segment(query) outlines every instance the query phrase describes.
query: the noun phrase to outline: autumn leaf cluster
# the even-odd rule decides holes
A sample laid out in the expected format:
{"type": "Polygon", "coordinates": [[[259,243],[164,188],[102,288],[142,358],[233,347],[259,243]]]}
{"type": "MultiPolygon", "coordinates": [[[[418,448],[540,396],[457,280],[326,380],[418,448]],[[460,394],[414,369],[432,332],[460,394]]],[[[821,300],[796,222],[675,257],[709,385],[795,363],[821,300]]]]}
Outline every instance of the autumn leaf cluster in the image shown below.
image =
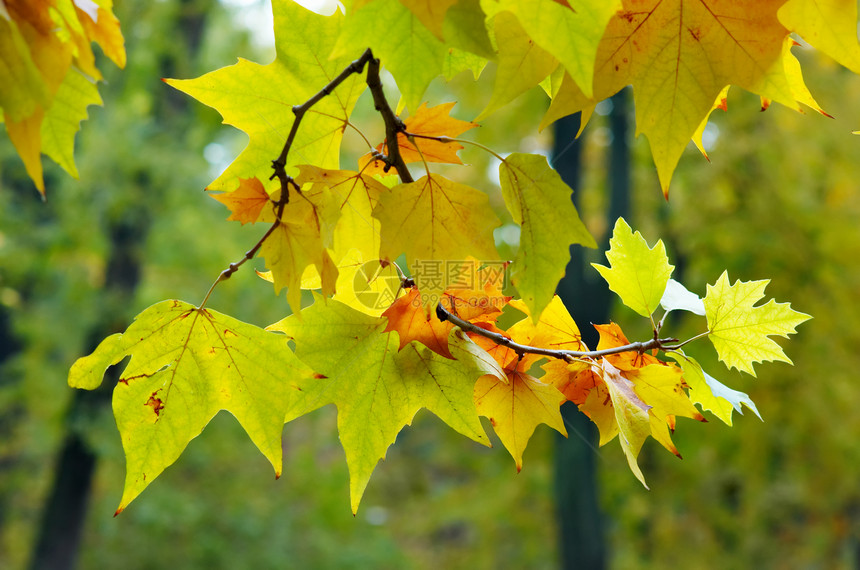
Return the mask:
{"type": "Polygon", "coordinates": [[[648,321],[654,337],[632,343],[616,323],[598,324],[599,345],[585,347],[578,327],[555,292],[573,246],[597,246],[570,200],[572,190],[542,155],[515,153],[499,158],[499,189],[478,189],[432,171],[434,163],[462,164],[458,154],[475,122],[453,117],[454,104],[425,104],[422,94],[433,77],[469,70],[478,75],[489,60],[497,62],[497,83],[480,118],[488,117],[525,90],[540,84],[552,99],[545,123],[580,110],[587,117],[596,103],[632,83],[639,128],[649,138],[664,191],[683,148],[733,84],[795,108],[798,102],[817,107],[802,84],[789,33],[802,33],[827,52],[832,36],[845,33],[832,12],[798,17],[814,0],[749,4],[737,2],[586,2],[465,0],[437,3],[393,0],[347,1],[347,15],[319,16],[288,2],[274,2],[276,59],[265,66],[245,60],[195,79],[170,79],[167,84],[218,110],[225,122],[248,133],[248,146],[206,190],[230,210],[228,219],[267,228],[255,247],[219,277],[216,286],[258,253],[267,267],[259,273],[279,295],[284,289],[292,314],[264,329],[200,306],[170,299],[146,309],[124,333],[111,336],[72,368],[68,382],[75,387],[94,389],[108,366],[132,356],[114,391],[113,405],[128,461],[121,511],[172,462],[220,409],[231,411],[279,475],[282,465],[279,437],[284,424],[331,403],[337,407],[338,429],[350,473],[351,506],[354,512],[377,464],[418,411],[425,408],[463,435],[488,446],[490,426],[520,470],[528,441],[541,423],[565,434],[559,406],[571,401],[599,427],[601,445],[617,439],[635,476],[646,482],[636,460],[648,436],[679,457],[671,436],[679,416],[701,421],[706,410],[728,424],[743,405],[758,413],[750,398],[712,378],[683,348],[694,338],[708,338],[725,365],[754,375],[754,363],[789,360],[772,336],[787,336],[809,317],[773,300],[760,304],[767,281],[731,282],[725,273],[699,297],[674,280],[662,241],[651,246],[621,218],[615,224],[606,265],[595,267],[624,305],[648,321]],[[342,165],[338,154],[345,129],[361,130],[352,122],[353,108],[369,86],[391,137],[368,143],[368,153],[354,164],[342,165]],[[521,232],[513,260],[500,259],[492,233],[502,222],[492,210],[487,192],[500,192],[507,214],[521,232]],[[385,115],[382,87],[372,87],[370,64],[380,62],[393,74],[407,111],[394,118],[385,115]],[[665,336],[664,315],[677,309],[703,317],[700,335],[687,341],[665,336]]]}
{"type": "Polygon", "coordinates": [[[46,154],[73,176],[77,177],[73,154],[75,136],[82,120],[86,119],[88,105],[102,103],[95,84],[103,77],[97,68],[91,44],[96,41],[104,53],[119,67],[125,67],[126,55],[119,23],[113,14],[111,1],[73,0],[5,0],[0,7],[0,104],[7,133],[22,159],[28,173],[41,193],[45,193],[42,171],[41,154],[46,154]]]}

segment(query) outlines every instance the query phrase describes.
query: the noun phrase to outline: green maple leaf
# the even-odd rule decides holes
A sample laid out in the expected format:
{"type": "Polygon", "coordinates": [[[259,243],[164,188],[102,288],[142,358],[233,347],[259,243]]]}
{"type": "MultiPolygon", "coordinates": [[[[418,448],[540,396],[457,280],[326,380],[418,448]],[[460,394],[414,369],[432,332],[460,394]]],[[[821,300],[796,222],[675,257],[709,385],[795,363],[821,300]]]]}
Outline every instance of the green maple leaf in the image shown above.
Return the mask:
{"type": "Polygon", "coordinates": [[[554,0],[535,0],[531,2],[523,2],[519,0],[502,0],[498,2],[483,0],[481,4],[490,17],[502,11],[508,11],[514,14],[523,28],[537,45],[548,52],[558,60],[586,94],[591,96],[596,58],[598,47],[608,22],[621,6],[620,0],[591,1],[571,0],[568,7],[554,0]]]}
{"type": "Polygon", "coordinates": [[[596,243],[581,221],[571,199],[572,190],[550,166],[543,155],[512,153],[500,165],[500,177],[502,193],[505,203],[515,222],[521,226],[520,246],[511,268],[511,281],[528,307],[535,323],[553,297],[557,284],[564,275],[566,265],[570,257],[569,246],[576,243],[595,248],[596,243]]]}
{"type": "Polygon", "coordinates": [[[488,446],[488,441],[479,420],[473,399],[473,388],[478,376],[497,373],[490,365],[492,358],[468,339],[460,330],[451,331],[449,348],[456,360],[445,358],[414,342],[398,351],[399,343],[397,333],[385,331],[387,320],[366,315],[336,301],[322,302],[318,296],[316,303],[302,311],[302,320],[292,315],[268,328],[284,332],[296,341],[296,355],[317,372],[318,379],[302,387],[308,405],[295,413],[304,413],[333,402],[338,409],[338,428],[350,473],[351,506],[355,513],[373,470],[403,427],[410,424],[419,409],[427,408],[460,433],[488,446]]]}
{"type": "Polygon", "coordinates": [[[74,159],[74,140],[82,122],[88,118],[88,105],[101,105],[102,101],[95,83],[76,69],[70,68],[55,95],[52,105],[45,114],[40,130],[42,141],[42,152],[50,157],[73,177],[78,179],[78,174],[74,159]]]}
{"type": "Polygon", "coordinates": [[[234,415],[279,476],[282,468],[281,433],[288,410],[300,400],[299,384],[311,374],[288,347],[286,338],[208,309],[198,309],[182,301],[168,300],[151,306],[138,316],[125,332],[107,337],[91,355],[79,359],[70,370],[69,386],[93,390],[99,386],[107,368],[128,356],[132,357],[113,392],[113,408],[127,460],[127,472],[124,491],[117,513],[121,511],[167,467],[176,461],[189,442],[196,437],[220,410],[228,410],[234,415]]]}
{"type": "Polygon", "coordinates": [[[779,345],[768,336],[775,335],[785,337],[796,332],[796,326],[811,318],[811,316],[791,309],[789,303],[777,303],[772,299],[764,305],[754,306],[762,298],[769,280],[762,280],[746,282],[737,281],[730,286],[727,272],[724,272],[714,285],[708,285],[704,303],[709,330],[709,336],[720,358],[729,368],[734,367],[755,376],[753,363],[765,361],[780,361],[792,363],[779,345]]]}
{"type": "MultiPolygon", "coordinates": [[[[357,59],[364,49],[329,58],[340,31],[344,16],[338,13],[329,17],[317,15],[292,2],[273,2],[276,51],[276,60],[266,66],[241,59],[237,64],[214,71],[193,80],[164,80],[170,85],[219,111],[225,122],[246,132],[250,136],[249,144],[228,169],[209,185],[208,189],[231,191],[238,187],[240,177],[267,180],[272,172],[271,162],[279,156],[294,121],[292,106],[303,104],[346,68],[352,60],[357,59]]],[[[312,164],[325,168],[338,168],[340,143],[347,119],[357,99],[366,86],[356,74],[309,110],[302,122],[288,157],[287,165],[312,164]]]]}
{"type": "Polygon", "coordinates": [[[624,304],[648,319],[659,305],[674,267],[669,264],[664,245],[660,240],[650,249],[645,240],[638,231],[634,234],[629,226],[623,218],[619,218],[616,222],[610,242],[610,250],[606,252],[606,256],[612,267],[610,268],[596,264],[592,264],[608,283],[611,290],[618,294],[624,304]]]}
{"type": "Polygon", "coordinates": [[[743,415],[742,404],[749,407],[761,420],[761,416],[751,398],[745,393],[734,390],[726,386],[707,374],[696,360],[680,351],[668,353],[668,356],[676,360],[683,370],[683,379],[689,387],[689,396],[691,401],[701,405],[703,409],[710,411],[730,427],[732,424],[732,413],[734,409],[743,415]]]}
{"type": "Polygon", "coordinates": [[[448,9],[443,25],[443,36],[447,45],[479,56],[484,59],[492,59],[496,55],[487,31],[485,22],[486,16],[480,5],[480,0],[460,0],[448,9]]]}
{"type": "Polygon", "coordinates": [[[492,97],[486,108],[474,121],[479,121],[542,81],[558,67],[558,60],[533,42],[513,15],[507,12],[501,12],[493,20],[496,41],[498,46],[497,71],[492,97]]]}
{"type": "Polygon", "coordinates": [[[449,49],[423,25],[418,17],[398,0],[376,0],[365,4],[350,13],[342,33],[334,50],[334,55],[355,58],[370,46],[374,54],[393,75],[408,108],[413,112],[418,109],[424,92],[432,80],[442,73],[444,57],[449,49]]]}

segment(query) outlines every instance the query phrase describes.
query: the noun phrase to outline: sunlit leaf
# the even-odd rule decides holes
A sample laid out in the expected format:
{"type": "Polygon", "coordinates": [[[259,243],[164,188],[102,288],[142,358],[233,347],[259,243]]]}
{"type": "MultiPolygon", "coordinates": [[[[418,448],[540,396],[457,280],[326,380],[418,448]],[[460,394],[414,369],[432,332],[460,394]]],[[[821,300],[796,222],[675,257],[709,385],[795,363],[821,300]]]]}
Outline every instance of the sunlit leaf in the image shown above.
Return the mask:
{"type": "Polygon", "coordinates": [[[284,337],[208,309],[199,309],[180,301],[162,301],[140,314],[124,333],[107,337],[92,354],[77,361],[69,373],[69,386],[93,390],[100,385],[106,369],[129,355],[131,359],[114,390],[113,407],[127,461],[126,483],[117,513],[122,510],[166,468],[176,461],[188,443],[199,434],[219,410],[228,410],[234,415],[254,443],[271,463],[278,477],[282,468],[281,434],[286,413],[300,396],[299,385],[310,376],[310,370],[295,358],[284,337]]]}

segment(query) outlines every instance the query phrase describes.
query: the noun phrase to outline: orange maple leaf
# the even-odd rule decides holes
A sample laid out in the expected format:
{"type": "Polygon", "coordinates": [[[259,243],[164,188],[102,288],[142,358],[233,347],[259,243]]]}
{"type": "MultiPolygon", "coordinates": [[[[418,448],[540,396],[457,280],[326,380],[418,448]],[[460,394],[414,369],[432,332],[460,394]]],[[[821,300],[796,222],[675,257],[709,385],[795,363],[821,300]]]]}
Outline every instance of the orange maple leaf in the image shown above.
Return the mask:
{"type": "Polygon", "coordinates": [[[440,321],[433,312],[429,314],[424,310],[421,302],[420,293],[417,288],[412,288],[407,294],[397,299],[381,316],[388,317],[388,323],[384,332],[397,331],[399,335],[401,351],[411,340],[417,340],[438,354],[449,358],[453,358],[448,348],[448,335],[453,328],[452,324],[447,321],[440,321]]]}
{"type": "MultiPolygon", "coordinates": [[[[662,361],[651,355],[634,351],[628,351],[619,353],[606,356],[606,359],[614,366],[623,371],[630,371],[653,364],[672,365],[662,361]]],[[[631,344],[621,329],[616,323],[600,325],[593,325],[600,335],[600,339],[598,345],[598,350],[603,350],[631,344]]]]}
{"type": "MultiPolygon", "coordinates": [[[[568,383],[558,388],[599,426],[601,434],[601,445],[613,439],[620,431],[626,435],[622,444],[634,472],[644,483],[644,479],[635,464],[635,458],[645,438],[650,435],[673,454],[680,457],[680,453],[672,441],[670,431],[674,431],[677,415],[702,421],[706,420],[691,402],[686,392],[681,369],[674,364],[664,362],[649,354],[635,351],[627,351],[603,357],[603,365],[595,365],[568,379],[568,383]],[[637,412],[631,416],[630,410],[637,412]]],[[[599,350],[627,345],[629,341],[616,323],[595,326],[600,335],[599,350]]]]}
{"type": "Polygon", "coordinates": [[[240,185],[236,190],[215,195],[211,195],[214,199],[226,205],[231,212],[228,221],[240,221],[242,225],[258,221],[263,209],[271,200],[259,179],[255,178],[240,178],[240,185]]]}
{"type": "MultiPolygon", "coordinates": [[[[455,119],[448,114],[456,102],[450,102],[428,108],[424,102],[414,114],[404,121],[407,132],[413,135],[421,135],[429,137],[455,137],[468,130],[479,126],[477,123],[455,119]]],[[[404,133],[398,133],[397,138],[401,156],[405,163],[418,162],[423,158],[426,162],[463,164],[456,153],[464,147],[456,142],[441,142],[437,140],[415,137],[411,142],[404,133]]],[[[374,159],[370,152],[358,160],[363,174],[384,174],[385,162],[374,159]]],[[[376,151],[385,154],[387,149],[386,144],[382,143],[376,147],[376,151]]]]}
{"type": "MultiPolygon", "coordinates": [[[[417,340],[435,352],[448,358],[453,358],[448,348],[448,336],[454,325],[447,321],[440,321],[433,310],[428,310],[418,288],[412,288],[407,294],[399,298],[382,314],[389,319],[386,331],[398,331],[401,349],[412,340],[417,340]]],[[[500,315],[503,308],[512,298],[501,293],[504,276],[488,267],[481,267],[479,261],[471,259],[463,262],[462,268],[477,278],[478,284],[483,283],[483,289],[473,289],[449,286],[443,294],[441,300],[442,305],[450,312],[467,321],[483,321],[490,324],[500,315]]],[[[483,337],[476,337],[472,340],[482,339],[498,347],[483,337]]]]}

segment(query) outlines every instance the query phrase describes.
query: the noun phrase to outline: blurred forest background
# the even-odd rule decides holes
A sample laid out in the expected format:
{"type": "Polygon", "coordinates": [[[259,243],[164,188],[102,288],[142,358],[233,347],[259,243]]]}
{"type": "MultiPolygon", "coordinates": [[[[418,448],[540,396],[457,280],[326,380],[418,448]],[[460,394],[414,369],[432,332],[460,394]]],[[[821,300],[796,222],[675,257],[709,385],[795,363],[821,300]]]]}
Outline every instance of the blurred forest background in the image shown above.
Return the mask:
{"type": "MultiPolygon", "coordinates": [[[[121,3],[115,10],[123,26],[130,63],[123,72],[105,62],[104,107],[93,107],[75,148],[81,181],[47,167],[48,202],[42,203],[5,136],[0,141],[0,568],[26,568],[42,535],[67,532],[60,518],[45,513],[63,449],[81,448],[94,469],[93,491],[74,508],[87,508],[81,539],[79,568],[557,568],[560,560],[553,473],[556,438],[545,425],[537,429],[520,475],[501,445],[485,450],[422,411],[375,473],[356,518],[349,511],[347,472],[331,406],[289,424],[284,433],[285,470],[279,481],[231,416],[222,412],[171,468],[120,516],[113,518],[124,480],[124,459],[107,394],[79,395],[65,385],[68,368],[107,334],[122,330],[144,307],[168,297],[198,303],[219,272],[257,241],[262,229],[224,222],[228,212],[201,191],[245,146],[245,134],[219,124],[219,115],[161,83],[161,77],[190,78],[235,62],[237,56],[267,63],[274,52],[255,24],[269,9],[265,3],[165,0],[121,3]]],[[[758,98],[732,90],[728,114],[716,112],[705,136],[711,164],[691,146],[674,177],[669,203],[663,200],[645,139],[633,140],[631,105],[603,103],[578,143],[563,142],[557,162],[580,156],[580,182],[576,189],[581,215],[599,242],[612,228],[605,215],[612,172],[609,148],[629,148],[632,198],[628,220],[652,242],[664,239],[678,279],[699,294],[727,268],[732,279],[773,279],[767,293],[814,317],[786,347],[795,365],[762,365],[756,379],[728,371],[705,351],[690,350],[720,381],[751,395],[764,419],[736,415],[733,429],[712,417],[708,424],[681,420],[674,438],[685,459],[681,462],[649,440],[639,459],[652,490],[648,492],[632,477],[617,443],[585,451],[596,464],[610,568],[860,568],[860,302],[860,138],[849,134],[860,127],[860,78],[806,49],[796,48],[812,91],[834,119],[773,107],[761,115],[758,98]],[[613,116],[632,125],[626,135],[612,128],[613,116]]],[[[550,152],[553,130],[535,131],[548,102],[537,89],[490,117],[468,136],[501,152],[550,152]]],[[[217,289],[209,305],[262,327],[283,317],[289,307],[247,269],[217,289]]],[[[467,75],[434,83],[426,96],[431,105],[456,99],[455,116],[469,120],[485,106],[494,74],[491,65],[476,84],[467,75]]],[[[472,168],[446,168],[447,174],[488,192],[503,217],[496,167],[485,153],[469,147],[460,154],[472,168]]],[[[373,141],[383,134],[365,93],[355,120],[373,141]]],[[[632,312],[619,305],[612,314],[632,339],[645,338],[632,312]]],[[[517,234],[510,225],[496,232],[502,254],[516,246],[517,234]]],[[[347,166],[367,150],[352,136],[342,162],[347,166]]],[[[679,319],[680,336],[701,332],[679,319]]],[[[586,261],[602,261],[601,251],[586,254],[586,261]]],[[[585,431],[569,428],[571,438],[588,437],[585,431]]]]}

